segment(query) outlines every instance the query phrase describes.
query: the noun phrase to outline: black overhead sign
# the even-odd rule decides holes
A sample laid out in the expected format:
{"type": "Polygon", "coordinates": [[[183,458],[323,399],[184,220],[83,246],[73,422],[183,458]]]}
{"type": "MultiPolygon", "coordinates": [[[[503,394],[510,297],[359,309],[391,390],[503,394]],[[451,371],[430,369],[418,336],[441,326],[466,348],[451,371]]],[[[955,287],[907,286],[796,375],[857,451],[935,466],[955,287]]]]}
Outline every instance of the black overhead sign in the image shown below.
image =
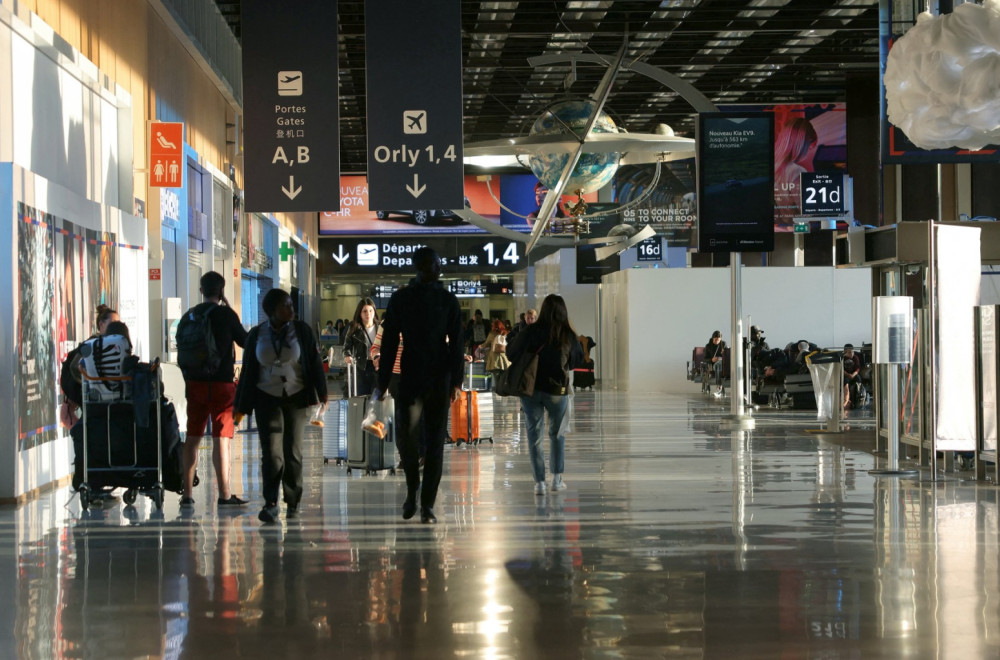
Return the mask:
{"type": "Polygon", "coordinates": [[[740,252],[773,251],[774,244],[774,114],[766,113],[700,113],[698,121],[697,195],[698,247],[699,252],[740,252]]]}
{"type": "Polygon", "coordinates": [[[803,172],[800,176],[800,189],[802,214],[808,216],[839,216],[845,213],[844,185],[845,179],[843,173],[823,173],[803,172]]]}
{"type": "Polygon", "coordinates": [[[391,211],[399,209],[462,209],[464,204],[462,129],[463,113],[462,91],[461,10],[459,0],[365,0],[369,209],[376,211],[391,211]]]}
{"type": "Polygon", "coordinates": [[[337,2],[333,0],[318,2],[276,2],[272,0],[242,0],[242,41],[244,92],[244,145],[245,209],[256,212],[319,212],[339,209],[339,148],[337,2]]]}
{"type": "Polygon", "coordinates": [[[522,269],[528,265],[525,255],[525,243],[496,237],[480,236],[453,236],[449,237],[412,237],[320,238],[319,274],[326,276],[348,274],[396,275],[405,278],[415,275],[412,260],[413,253],[419,248],[425,246],[433,248],[442,259],[442,274],[478,274],[511,273],[522,269]]]}

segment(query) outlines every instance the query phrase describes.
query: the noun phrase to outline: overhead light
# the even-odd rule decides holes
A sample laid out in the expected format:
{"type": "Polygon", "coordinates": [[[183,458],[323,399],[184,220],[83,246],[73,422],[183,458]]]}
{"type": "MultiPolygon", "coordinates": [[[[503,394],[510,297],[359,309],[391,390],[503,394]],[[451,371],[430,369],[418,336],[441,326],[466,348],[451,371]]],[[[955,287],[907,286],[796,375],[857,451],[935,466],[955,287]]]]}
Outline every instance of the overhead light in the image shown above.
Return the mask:
{"type": "Polygon", "coordinates": [[[463,159],[465,165],[487,169],[494,169],[510,167],[518,167],[520,164],[515,154],[508,154],[506,155],[485,155],[465,156],[463,159]]]}

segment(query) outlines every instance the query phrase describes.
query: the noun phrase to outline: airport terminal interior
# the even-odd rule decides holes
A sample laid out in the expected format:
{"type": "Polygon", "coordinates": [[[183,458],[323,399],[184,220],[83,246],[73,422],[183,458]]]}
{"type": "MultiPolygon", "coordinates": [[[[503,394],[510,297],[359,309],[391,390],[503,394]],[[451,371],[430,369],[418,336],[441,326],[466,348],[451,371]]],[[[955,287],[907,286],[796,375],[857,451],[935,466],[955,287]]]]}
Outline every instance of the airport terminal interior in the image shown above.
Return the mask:
{"type": "MultiPolygon", "coordinates": [[[[998,51],[999,0],[301,0],[0,0],[0,253],[0,415],[9,430],[0,461],[0,658],[1000,658],[1000,323],[1000,126],[1000,96],[988,73],[998,51]],[[192,450],[198,477],[188,500],[181,475],[192,375],[189,328],[209,272],[221,275],[226,300],[247,332],[295,319],[314,333],[330,402],[309,408],[301,442],[303,494],[297,508],[265,501],[267,459],[258,411],[238,419],[227,457],[231,494],[248,501],[224,504],[211,437],[192,450]],[[407,293],[420,247],[433,247],[463,320],[467,374],[448,414],[442,481],[432,514],[408,515],[396,409],[350,393],[347,329],[369,304],[378,319],[407,293]],[[541,484],[534,476],[525,410],[504,372],[496,334],[525,331],[559,294],[586,357],[565,374],[565,466],[558,478],[546,427],[538,443],[548,462],[541,484]]],[[[234,377],[259,371],[260,345],[249,360],[235,347],[234,377]]]]}

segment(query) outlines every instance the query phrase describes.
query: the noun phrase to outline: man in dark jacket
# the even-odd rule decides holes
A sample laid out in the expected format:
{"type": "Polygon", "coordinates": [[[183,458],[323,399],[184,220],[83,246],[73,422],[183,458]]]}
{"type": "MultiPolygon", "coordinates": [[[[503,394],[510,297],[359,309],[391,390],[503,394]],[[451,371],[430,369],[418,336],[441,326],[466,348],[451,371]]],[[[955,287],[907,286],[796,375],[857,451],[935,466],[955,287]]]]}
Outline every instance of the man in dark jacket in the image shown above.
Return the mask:
{"type": "Polygon", "coordinates": [[[433,511],[443,467],[443,452],[449,403],[458,397],[464,363],[461,312],[457,298],[440,284],[440,259],[434,250],[424,247],[414,253],[413,262],[417,270],[416,278],[392,295],[383,318],[383,331],[378,379],[380,393],[387,391],[401,335],[406,349],[402,354],[398,393],[395,401],[397,442],[407,482],[407,494],[402,513],[404,520],[416,514],[416,494],[420,490],[421,522],[434,524],[437,520],[433,511]],[[425,434],[426,450],[422,489],[419,460],[421,423],[425,434]]]}

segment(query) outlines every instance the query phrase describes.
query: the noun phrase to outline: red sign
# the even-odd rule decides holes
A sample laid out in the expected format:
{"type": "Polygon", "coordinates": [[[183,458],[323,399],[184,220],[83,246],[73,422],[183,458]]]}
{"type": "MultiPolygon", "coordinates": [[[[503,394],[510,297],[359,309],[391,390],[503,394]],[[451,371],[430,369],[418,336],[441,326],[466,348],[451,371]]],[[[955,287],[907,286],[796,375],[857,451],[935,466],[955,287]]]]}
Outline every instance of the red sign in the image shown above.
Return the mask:
{"type": "Polygon", "coordinates": [[[234,278],[238,278],[240,277],[239,270],[238,268],[234,268],[234,278]]]}
{"type": "Polygon", "coordinates": [[[161,269],[157,268],[149,268],[149,281],[157,280],[161,280],[161,269]]]}
{"type": "Polygon", "coordinates": [[[181,188],[183,181],[183,123],[177,122],[155,122],[149,122],[149,152],[148,185],[152,187],[164,187],[181,188]]]}

